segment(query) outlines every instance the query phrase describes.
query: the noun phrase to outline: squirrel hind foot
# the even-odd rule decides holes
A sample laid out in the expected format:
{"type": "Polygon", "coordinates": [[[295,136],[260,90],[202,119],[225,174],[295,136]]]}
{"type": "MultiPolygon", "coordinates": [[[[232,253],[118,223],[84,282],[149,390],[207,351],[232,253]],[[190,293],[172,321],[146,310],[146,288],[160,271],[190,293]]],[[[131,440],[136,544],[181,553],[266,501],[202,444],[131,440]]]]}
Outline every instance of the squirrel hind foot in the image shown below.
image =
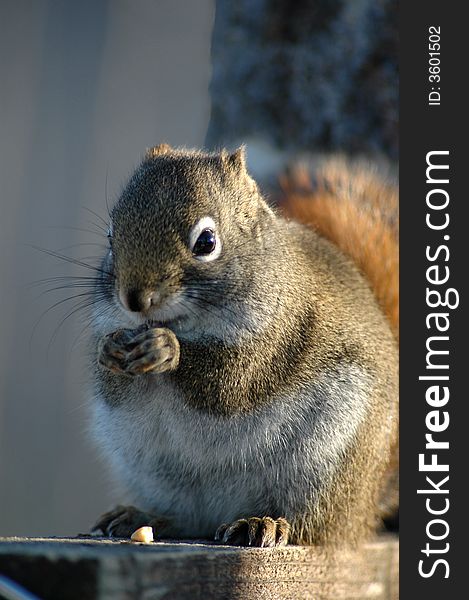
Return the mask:
{"type": "Polygon", "coordinates": [[[106,537],[119,538],[130,538],[133,532],[141,527],[148,526],[153,528],[156,535],[165,524],[165,521],[156,517],[152,514],[146,513],[132,506],[128,506],[118,505],[112,510],[103,514],[97,521],[91,530],[91,535],[102,535],[106,537]]]}
{"type": "Polygon", "coordinates": [[[239,519],[229,524],[222,524],[217,530],[215,537],[215,541],[228,545],[258,547],[270,547],[283,546],[287,544],[289,535],[290,527],[289,523],[283,518],[274,519],[270,517],[253,517],[246,519],[239,519]]]}

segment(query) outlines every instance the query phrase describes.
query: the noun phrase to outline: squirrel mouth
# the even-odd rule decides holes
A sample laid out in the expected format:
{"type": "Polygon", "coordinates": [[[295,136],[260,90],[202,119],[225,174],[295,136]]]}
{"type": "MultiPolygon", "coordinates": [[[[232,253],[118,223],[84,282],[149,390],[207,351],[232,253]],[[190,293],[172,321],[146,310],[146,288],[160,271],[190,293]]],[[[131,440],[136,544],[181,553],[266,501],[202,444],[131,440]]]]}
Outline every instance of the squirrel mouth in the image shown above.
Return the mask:
{"type": "Polygon", "coordinates": [[[187,316],[179,316],[171,318],[155,320],[153,319],[148,319],[144,324],[147,329],[159,328],[163,327],[170,328],[173,326],[177,326],[187,320],[187,316]]]}

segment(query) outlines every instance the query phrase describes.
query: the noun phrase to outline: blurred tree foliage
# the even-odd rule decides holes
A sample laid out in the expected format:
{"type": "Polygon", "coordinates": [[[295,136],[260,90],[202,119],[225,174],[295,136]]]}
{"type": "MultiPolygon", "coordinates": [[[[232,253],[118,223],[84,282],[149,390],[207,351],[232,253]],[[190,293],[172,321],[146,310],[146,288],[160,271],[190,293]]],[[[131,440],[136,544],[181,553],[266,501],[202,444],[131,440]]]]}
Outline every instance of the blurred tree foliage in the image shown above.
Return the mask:
{"type": "Polygon", "coordinates": [[[282,149],[326,151],[345,151],[351,153],[382,154],[394,160],[398,155],[398,65],[397,0],[237,0],[217,0],[212,50],[213,72],[211,87],[212,111],[207,140],[207,146],[231,145],[245,138],[261,138],[282,149]]]}

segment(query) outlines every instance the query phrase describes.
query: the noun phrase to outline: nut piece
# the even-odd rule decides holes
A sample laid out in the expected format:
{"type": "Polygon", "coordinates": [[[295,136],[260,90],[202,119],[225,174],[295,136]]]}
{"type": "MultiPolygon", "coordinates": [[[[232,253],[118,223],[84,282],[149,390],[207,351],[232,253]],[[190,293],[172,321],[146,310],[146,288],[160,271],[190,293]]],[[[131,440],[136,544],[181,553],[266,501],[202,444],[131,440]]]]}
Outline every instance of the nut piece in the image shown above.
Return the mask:
{"type": "Polygon", "coordinates": [[[149,544],[154,541],[153,531],[152,527],[148,526],[141,527],[132,533],[130,540],[134,542],[139,542],[149,544]]]}

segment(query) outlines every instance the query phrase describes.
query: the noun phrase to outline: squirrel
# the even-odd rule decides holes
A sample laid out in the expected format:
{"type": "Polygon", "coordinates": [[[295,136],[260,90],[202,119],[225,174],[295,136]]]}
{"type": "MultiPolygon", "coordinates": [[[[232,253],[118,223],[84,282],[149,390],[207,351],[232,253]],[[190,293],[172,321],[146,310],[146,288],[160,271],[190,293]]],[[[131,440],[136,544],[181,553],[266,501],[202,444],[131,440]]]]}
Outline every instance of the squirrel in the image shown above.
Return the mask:
{"type": "MultiPolygon", "coordinates": [[[[355,224],[347,220],[352,170],[345,166],[342,194],[330,168],[315,191],[300,173],[281,182],[288,200],[273,208],[266,202],[247,169],[244,149],[214,153],[173,148],[163,143],[147,151],[110,213],[109,247],[101,265],[94,292],[90,360],[93,377],[92,430],[130,504],[118,506],[98,519],[93,532],[124,538],[143,525],[153,526],[161,537],[214,539],[225,544],[256,546],[295,544],[356,544],[370,537],[395,501],[398,410],[397,305],[371,290],[365,267],[345,256],[376,240],[353,228],[355,224]],[[294,220],[305,203],[313,207],[315,194],[319,203],[332,206],[323,234],[294,220]],[[334,213],[348,234],[342,251],[332,243],[334,213]]],[[[380,186],[363,168],[359,185],[363,199],[376,189],[395,198],[395,191],[380,186]]],[[[386,261],[380,251],[394,252],[398,246],[384,245],[371,249],[376,268],[386,261]]],[[[397,255],[390,259],[392,273],[386,280],[393,296],[396,290],[397,255]]],[[[368,198],[370,222],[377,217],[379,200],[368,198]]],[[[392,233],[397,225],[390,219],[383,227],[392,233]]],[[[319,229],[320,217],[310,222],[319,229]]]]}

